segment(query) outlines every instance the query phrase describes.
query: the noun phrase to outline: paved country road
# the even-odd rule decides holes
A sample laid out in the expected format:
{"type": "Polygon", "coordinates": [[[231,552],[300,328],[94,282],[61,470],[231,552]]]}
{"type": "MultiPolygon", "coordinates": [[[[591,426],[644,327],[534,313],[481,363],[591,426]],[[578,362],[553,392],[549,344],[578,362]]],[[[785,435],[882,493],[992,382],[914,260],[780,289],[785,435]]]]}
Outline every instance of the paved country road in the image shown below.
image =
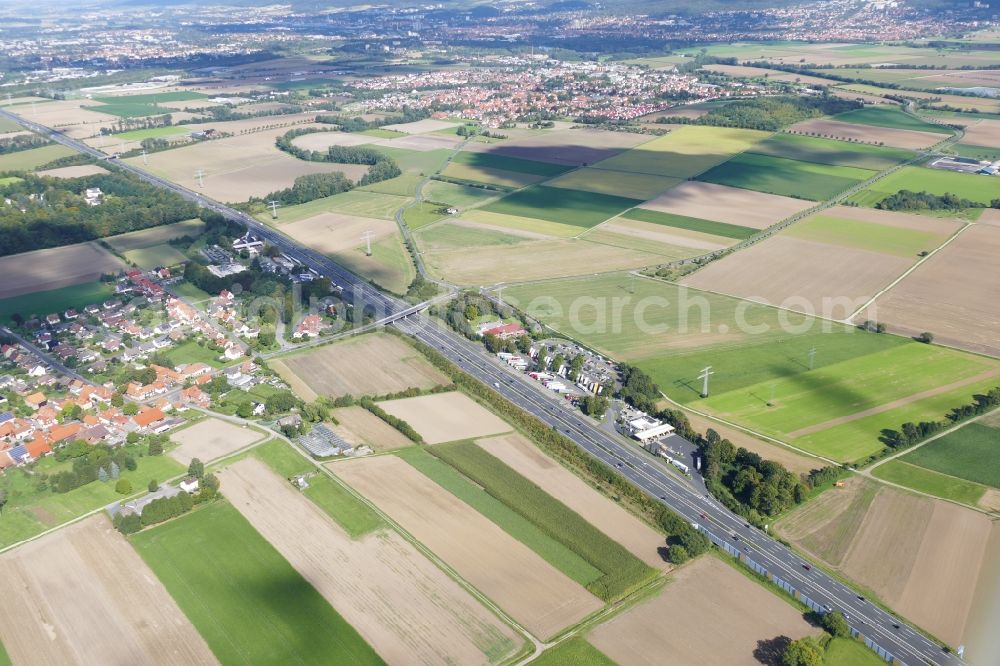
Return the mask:
{"type": "MultiPolygon", "coordinates": [[[[522,374],[515,374],[482,348],[418,314],[427,304],[411,305],[385,294],[321,254],[308,249],[245,214],[119,160],[117,166],[249,227],[254,233],[282,249],[290,257],[330,278],[343,289],[344,298],[372,309],[378,322],[391,325],[433,347],[469,374],[497,390],[503,397],[550,425],[598,459],[617,470],[645,492],[700,528],[717,545],[736,549],[822,607],[845,612],[853,629],[875,642],[884,652],[907,666],[923,664],[962,664],[961,660],[898,618],[859,596],[853,589],[810,565],[790,549],[753,527],[708,496],[703,485],[683,478],[620,435],[602,430],[599,425],[546,393],[522,374]]],[[[105,154],[51,129],[0,109],[1,114],[55,141],[100,159],[105,154]]]]}

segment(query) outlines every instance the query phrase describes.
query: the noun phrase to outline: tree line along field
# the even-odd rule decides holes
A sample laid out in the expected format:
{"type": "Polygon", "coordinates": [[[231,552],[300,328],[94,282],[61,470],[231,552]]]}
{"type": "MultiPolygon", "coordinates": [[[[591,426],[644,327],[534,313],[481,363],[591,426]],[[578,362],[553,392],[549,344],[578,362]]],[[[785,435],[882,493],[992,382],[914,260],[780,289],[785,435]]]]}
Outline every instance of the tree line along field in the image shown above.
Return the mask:
{"type": "Polygon", "coordinates": [[[765,155],[744,153],[698,176],[697,180],[769,193],[818,201],[829,199],[849,188],[874,176],[876,171],[854,167],[827,165],[765,155]]]}
{"type": "Polygon", "coordinates": [[[796,444],[812,452],[850,462],[882,449],[879,437],[882,428],[898,428],[904,421],[939,420],[953,407],[970,401],[973,394],[995,384],[999,365],[994,360],[944,348],[932,347],[893,336],[868,333],[852,327],[654,280],[610,275],[506,287],[503,298],[547,325],[617,359],[624,360],[645,370],[672,399],[796,444]],[[709,398],[701,400],[700,370],[713,366],[709,398]],[[815,348],[812,371],[808,352],[815,348]],[[644,308],[636,319],[636,307],[644,308]]]}
{"type": "Polygon", "coordinates": [[[915,166],[906,166],[878,180],[863,191],[850,197],[849,201],[862,206],[873,206],[887,197],[901,190],[909,190],[915,192],[926,192],[938,196],[950,193],[962,198],[987,206],[994,200],[1000,197],[1000,178],[989,177],[915,166]]]}

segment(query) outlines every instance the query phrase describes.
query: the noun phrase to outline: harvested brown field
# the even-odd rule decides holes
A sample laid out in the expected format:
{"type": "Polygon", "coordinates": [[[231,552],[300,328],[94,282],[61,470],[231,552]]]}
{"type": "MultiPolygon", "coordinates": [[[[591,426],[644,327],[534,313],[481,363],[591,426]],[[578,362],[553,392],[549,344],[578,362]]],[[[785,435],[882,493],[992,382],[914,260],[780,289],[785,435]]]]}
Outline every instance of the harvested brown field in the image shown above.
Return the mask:
{"type": "Polygon", "coordinates": [[[360,395],[381,395],[403,391],[410,388],[429,389],[439,385],[451,384],[449,378],[430,364],[421,353],[401,339],[386,333],[371,333],[350,338],[279,359],[280,365],[271,363],[284,379],[288,372],[302,382],[316,395],[339,397],[346,394],[360,395]]]}
{"type": "Polygon", "coordinates": [[[179,445],[169,452],[170,457],[187,466],[194,457],[205,463],[232,453],[262,439],[266,436],[256,430],[234,424],[214,417],[210,417],[183,429],[171,433],[170,438],[179,445]]]}
{"type": "Polygon", "coordinates": [[[465,394],[457,391],[442,393],[382,402],[378,405],[388,413],[407,422],[430,444],[434,444],[510,432],[513,428],[497,416],[487,410],[465,394]]]}
{"type": "Polygon", "coordinates": [[[207,122],[184,125],[185,129],[191,132],[212,128],[221,133],[236,135],[245,132],[255,132],[280,128],[283,133],[294,127],[302,127],[312,122],[318,114],[313,112],[276,116],[265,116],[218,122],[207,122]]]}
{"type": "Polygon", "coordinates": [[[489,654],[498,661],[518,648],[520,641],[515,633],[394,531],[380,531],[354,541],[318,507],[258,460],[249,457],[223,470],[220,475],[227,496],[235,507],[389,664],[490,664],[489,654]]]}
{"type": "Polygon", "coordinates": [[[99,280],[101,273],[113,273],[126,267],[123,262],[95,242],[90,242],[0,257],[0,275],[4,276],[0,284],[0,299],[34,292],[54,289],[99,280]]]}
{"type": "Polygon", "coordinates": [[[981,571],[985,571],[987,546],[993,523],[987,516],[952,503],[921,496],[854,477],[848,483],[848,488],[830,490],[777,524],[778,533],[874,592],[887,605],[951,645],[959,645],[964,637],[981,571]]]}
{"type": "Polygon", "coordinates": [[[196,237],[204,231],[206,225],[199,218],[175,223],[108,237],[103,239],[117,251],[123,253],[131,250],[147,248],[168,243],[170,240],[187,236],[196,237]]]}
{"type": "Polygon", "coordinates": [[[28,120],[52,127],[65,128],[71,126],[86,128],[85,136],[92,136],[98,133],[100,126],[111,127],[121,119],[116,116],[88,109],[88,107],[99,106],[98,102],[85,99],[77,100],[68,100],[50,101],[22,107],[16,110],[18,114],[23,116],[28,120]]]}
{"type": "Polygon", "coordinates": [[[463,248],[428,249],[424,251],[424,260],[430,271],[460,285],[478,285],[562,277],[592,273],[597,266],[603,271],[630,269],[663,263],[663,255],[640,250],[593,243],[580,239],[558,239],[560,240],[528,241],[512,245],[487,245],[463,248]]]}
{"type": "Polygon", "coordinates": [[[581,516],[585,516],[587,521],[651,566],[660,569],[669,567],[658,551],[665,546],[664,536],[653,529],[589,485],[570,471],[547,456],[520,434],[515,433],[476,441],[478,445],[499,459],[581,516]]]}
{"type": "Polygon", "coordinates": [[[1000,273],[996,269],[996,257],[1000,255],[1000,228],[989,225],[975,225],[966,229],[953,241],[927,260],[875,302],[873,306],[857,317],[883,321],[891,331],[907,335],[917,335],[924,331],[932,332],[937,341],[978,352],[1000,357],[1000,340],[997,335],[1000,325],[1000,273]]]}
{"type": "Polygon", "coordinates": [[[783,636],[793,640],[819,633],[818,629],[808,624],[797,610],[779,597],[714,556],[704,556],[674,572],[672,581],[654,598],[638,605],[594,629],[587,637],[588,641],[621,666],[652,666],[662,664],[713,666],[760,666],[754,653],[760,641],[769,641],[783,636]]]}
{"type": "Polygon", "coordinates": [[[275,139],[287,131],[285,127],[194,143],[178,148],[150,155],[145,167],[141,157],[127,158],[128,162],[145,168],[163,178],[204,193],[220,201],[229,202],[242,202],[253,196],[263,197],[271,192],[291,186],[296,177],[314,173],[344,172],[350,179],[358,179],[367,172],[367,166],[311,162],[297,159],[277,149],[274,144],[275,139]],[[196,173],[200,168],[204,173],[204,186],[200,187],[196,173]]]}
{"type": "Polygon", "coordinates": [[[613,132],[595,129],[580,129],[576,130],[552,130],[525,138],[511,139],[500,143],[490,144],[472,142],[464,149],[473,152],[494,152],[501,155],[560,164],[573,165],[592,164],[649,140],[649,136],[620,132],[613,132]]]}
{"type": "Polygon", "coordinates": [[[162,585],[120,533],[114,530],[105,516],[95,515],[0,556],[0,639],[14,664],[217,664],[209,648],[162,585]]]}
{"type": "Polygon", "coordinates": [[[977,221],[980,224],[997,227],[1000,227],[1000,209],[987,208],[989,209],[984,209],[977,221]]]}
{"type": "Polygon", "coordinates": [[[645,203],[639,207],[674,214],[761,229],[768,227],[796,213],[809,208],[816,204],[807,201],[704,182],[688,181],[645,203]]]}
{"type": "Polygon", "coordinates": [[[359,492],[370,499],[390,517],[535,636],[544,640],[601,608],[603,603],[490,520],[396,456],[378,456],[330,464],[331,469],[359,492]]]}
{"type": "Polygon", "coordinates": [[[810,119],[792,126],[789,130],[801,134],[811,134],[843,140],[853,140],[873,144],[883,143],[888,146],[914,150],[926,148],[943,140],[946,135],[929,132],[848,123],[834,120],[820,119],[810,119]]]}
{"type": "Polygon", "coordinates": [[[1000,148],[1000,120],[983,119],[966,127],[962,143],[981,146],[1000,148]]]}
{"type": "Polygon", "coordinates": [[[800,239],[779,233],[762,242],[741,250],[712,263],[682,280],[686,286],[723,293],[794,310],[839,319],[847,318],[913,264],[913,260],[881,253],[800,239]],[[784,276],[779,281],[776,275],[784,276]]]}
{"type": "Polygon", "coordinates": [[[655,254],[660,257],[659,262],[664,263],[668,261],[695,256],[703,254],[703,250],[689,247],[689,240],[682,236],[677,237],[678,243],[659,242],[641,232],[636,233],[633,229],[626,229],[624,234],[614,227],[607,228],[603,226],[590,230],[582,239],[589,243],[595,243],[620,248],[655,254]]]}
{"type": "Polygon", "coordinates": [[[294,222],[281,225],[281,231],[305,246],[323,253],[328,254],[350,250],[363,243],[362,237],[367,232],[371,232],[371,237],[373,242],[398,232],[396,221],[370,218],[341,213],[327,212],[294,222]]]}
{"type": "Polygon", "coordinates": [[[346,441],[354,445],[367,445],[378,452],[410,446],[414,444],[410,439],[364,408],[359,406],[352,406],[332,410],[332,414],[339,423],[331,428],[346,441]]]}
{"type": "Polygon", "coordinates": [[[376,142],[376,145],[413,150],[420,152],[425,152],[435,150],[446,150],[456,148],[461,141],[460,137],[455,136],[439,135],[421,135],[417,136],[410,136],[387,139],[381,139],[376,142]]]}
{"type": "Polygon", "coordinates": [[[108,173],[108,171],[100,166],[99,165],[83,165],[64,167],[46,170],[36,171],[36,175],[45,177],[62,178],[74,178],[108,173]]]}
{"type": "Polygon", "coordinates": [[[766,76],[769,80],[778,81],[798,82],[804,85],[836,85],[840,82],[829,79],[761,67],[754,67],[738,65],[728,65],[715,64],[705,66],[704,69],[737,78],[756,78],[766,76]]]}

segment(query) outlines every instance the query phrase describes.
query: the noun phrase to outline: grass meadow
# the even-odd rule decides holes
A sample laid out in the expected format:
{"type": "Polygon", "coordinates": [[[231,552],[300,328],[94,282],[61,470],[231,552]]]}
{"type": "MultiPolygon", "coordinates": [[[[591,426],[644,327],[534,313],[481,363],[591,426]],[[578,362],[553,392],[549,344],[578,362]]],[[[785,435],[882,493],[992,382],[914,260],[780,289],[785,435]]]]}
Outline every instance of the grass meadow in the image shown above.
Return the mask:
{"type": "Polygon", "coordinates": [[[0,155],[0,172],[11,171],[28,171],[36,169],[60,158],[77,154],[74,150],[65,146],[57,144],[53,144],[31,149],[0,155]]]}
{"type": "Polygon", "coordinates": [[[574,167],[506,156],[495,153],[462,151],[455,155],[452,162],[456,164],[488,169],[494,169],[546,177],[552,177],[562,174],[574,167]]]}
{"type": "Polygon", "coordinates": [[[55,312],[61,313],[70,308],[81,310],[85,305],[101,303],[114,295],[114,288],[106,283],[90,282],[51,290],[31,293],[0,300],[0,322],[8,322],[13,314],[19,314],[27,318],[29,314],[44,315],[55,312]]]}
{"type": "Polygon", "coordinates": [[[531,662],[534,666],[615,666],[615,662],[609,658],[581,637],[577,636],[563,641],[554,647],[546,650],[536,659],[531,662]]]}
{"type": "Polygon", "coordinates": [[[272,220],[270,210],[257,214],[257,219],[266,223],[280,224],[300,221],[326,212],[335,212],[389,220],[393,219],[396,211],[408,201],[407,197],[356,189],[302,204],[279,208],[277,220],[272,220]]]}
{"type": "Polygon", "coordinates": [[[938,497],[973,506],[977,504],[987,489],[981,485],[936,472],[896,459],[880,465],[872,470],[872,475],[877,478],[938,497]]]}
{"type": "Polygon", "coordinates": [[[825,165],[772,156],[744,153],[702,174],[697,180],[775,194],[816,201],[829,199],[849,188],[875,175],[874,171],[854,167],[825,165]]]}
{"type": "Polygon", "coordinates": [[[854,167],[879,171],[884,170],[914,157],[915,153],[909,150],[885,147],[791,134],[776,134],[751,147],[751,153],[830,165],[854,167]]]}
{"type": "Polygon", "coordinates": [[[998,366],[994,360],[940,347],[925,345],[901,337],[863,332],[856,328],[716,294],[646,279],[614,274],[506,287],[503,299],[523,309],[547,325],[617,359],[629,362],[645,370],[670,398],[796,444],[812,452],[851,462],[882,449],[879,435],[883,428],[898,428],[903,422],[941,419],[952,407],[969,402],[973,393],[989,388],[996,379],[974,379],[998,366]],[[711,365],[710,397],[701,399],[700,371],[711,365]],[[936,393],[953,382],[960,385],[936,393]],[[816,349],[814,357],[810,371],[810,351],[816,349]],[[893,408],[878,409],[897,400],[893,408]]]}
{"type": "Polygon", "coordinates": [[[149,247],[127,251],[123,255],[126,259],[144,270],[150,270],[157,267],[169,267],[184,263],[188,260],[187,256],[174,247],[168,244],[162,244],[149,247]]]}
{"type": "Polygon", "coordinates": [[[449,204],[458,208],[466,208],[483,202],[499,195],[498,192],[471,186],[432,180],[425,185],[423,192],[425,199],[449,204]]]}
{"type": "Polygon", "coordinates": [[[797,238],[835,245],[850,247],[897,256],[915,259],[921,251],[929,251],[940,245],[944,239],[940,234],[837,217],[833,215],[814,215],[793,225],[782,233],[797,238]]]}
{"type": "Polygon", "coordinates": [[[482,210],[521,217],[535,218],[585,228],[592,227],[638,204],[642,201],[618,196],[536,185],[514,193],[484,206],[482,210]]]}
{"type": "Polygon", "coordinates": [[[893,106],[881,106],[873,107],[869,106],[864,108],[851,111],[833,116],[834,120],[851,123],[909,130],[946,134],[951,134],[950,130],[940,125],[929,123],[906,113],[893,106]]]}
{"type": "Polygon", "coordinates": [[[448,217],[446,213],[441,213],[441,206],[437,204],[424,201],[415,204],[406,209],[403,214],[403,218],[407,226],[412,230],[416,230],[448,217]]]}
{"type": "Polygon", "coordinates": [[[134,141],[139,141],[149,138],[163,138],[187,134],[189,130],[182,126],[163,126],[126,132],[114,135],[114,138],[123,140],[134,141]]]}
{"type": "Polygon", "coordinates": [[[666,226],[709,234],[737,240],[744,240],[756,234],[759,230],[749,227],[695,218],[652,210],[640,208],[634,208],[624,213],[622,217],[666,226]]]}
{"type": "Polygon", "coordinates": [[[863,206],[873,207],[887,197],[901,190],[908,190],[916,192],[926,192],[936,195],[953,194],[959,197],[985,205],[989,205],[991,201],[1000,197],[1000,178],[913,166],[907,166],[875,182],[868,188],[851,197],[850,201],[863,206]]]}
{"type": "Polygon", "coordinates": [[[362,638],[290,564],[228,503],[220,501],[131,537],[132,543],[206,641],[221,664],[273,663],[327,664],[333,662],[359,664],[383,664],[382,660],[362,638]]]}
{"type": "Polygon", "coordinates": [[[997,455],[1000,448],[1000,428],[977,421],[970,423],[923,446],[902,457],[905,462],[938,472],[995,488],[1000,488],[1000,456],[997,455]]]}
{"type": "Polygon", "coordinates": [[[605,601],[613,601],[627,594],[655,575],[655,571],[596,528],[579,515],[526,479],[511,468],[471,441],[433,446],[430,451],[480,486],[489,494],[532,523],[540,530],[571,550],[600,572],[601,576],[585,585],[593,594],[605,601]]]}

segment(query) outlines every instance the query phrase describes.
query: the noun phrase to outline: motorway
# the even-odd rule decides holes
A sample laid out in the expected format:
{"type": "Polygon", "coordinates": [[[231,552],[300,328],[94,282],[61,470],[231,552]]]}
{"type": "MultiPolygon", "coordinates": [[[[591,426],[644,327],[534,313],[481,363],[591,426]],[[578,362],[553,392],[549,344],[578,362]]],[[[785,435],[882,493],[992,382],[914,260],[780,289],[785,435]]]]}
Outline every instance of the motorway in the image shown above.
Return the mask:
{"type": "MultiPolygon", "coordinates": [[[[483,348],[419,315],[426,304],[412,306],[383,293],[323,255],[310,250],[247,215],[149,173],[133,165],[118,161],[116,165],[155,185],[170,189],[187,199],[249,227],[255,234],[282,249],[288,256],[326,276],[343,289],[343,299],[374,309],[376,321],[394,326],[437,350],[465,371],[499,392],[503,397],[558,430],[605,464],[618,470],[634,484],[701,529],[715,544],[730,544],[822,606],[845,612],[852,627],[871,639],[907,666],[922,664],[963,664],[961,660],[899,619],[861,597],[854,590],[806,562],[793,551],[747,523],[706,494],[702,486],[684,478],[622,436],[608,432],[520,373],[515,373],[483,348]]],[[[100,159],[105,154],[51,129],[0,109],[0,116],[6,116],[55,141],[100,159]]]]}

